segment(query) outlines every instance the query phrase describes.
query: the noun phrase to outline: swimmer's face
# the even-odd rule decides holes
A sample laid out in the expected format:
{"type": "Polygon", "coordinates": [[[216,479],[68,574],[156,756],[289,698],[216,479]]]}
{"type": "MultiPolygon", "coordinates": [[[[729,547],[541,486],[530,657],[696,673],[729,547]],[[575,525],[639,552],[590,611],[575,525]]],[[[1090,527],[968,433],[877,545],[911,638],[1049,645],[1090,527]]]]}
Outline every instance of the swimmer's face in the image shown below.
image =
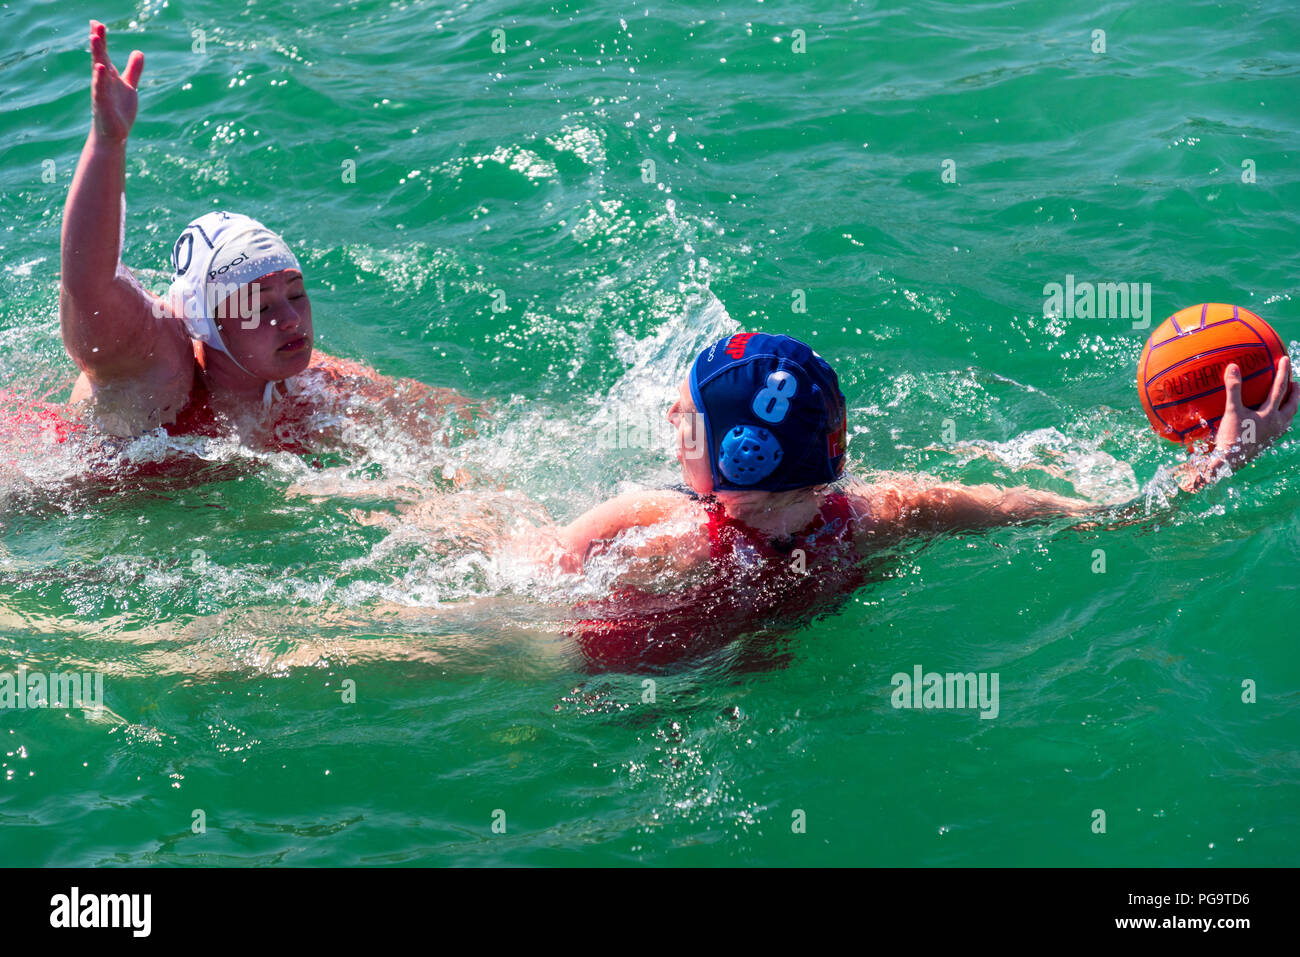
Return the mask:
{"type": "Polygon", "coordinates": [[[305,290],[302,274],[296,270],[288,269],[266,275],[228,297],[218,308],[217,317],[223,340],[231,354],[249,372],[266,380],[278,381],[300,373],[308,366],[312,352],[313,330],[311,306],[305,290]]]}
{"type": "Polygon", "coordinates": [[[676,428],[676,450],[686,484],[699,495],[709,495],[713,490],[712,474],[707,459],[707,440],[702,416],[698,414],[691,395],[688,380],[684,380],[679,387],[679,398],[668,413],[669,422],[676,428]]]}

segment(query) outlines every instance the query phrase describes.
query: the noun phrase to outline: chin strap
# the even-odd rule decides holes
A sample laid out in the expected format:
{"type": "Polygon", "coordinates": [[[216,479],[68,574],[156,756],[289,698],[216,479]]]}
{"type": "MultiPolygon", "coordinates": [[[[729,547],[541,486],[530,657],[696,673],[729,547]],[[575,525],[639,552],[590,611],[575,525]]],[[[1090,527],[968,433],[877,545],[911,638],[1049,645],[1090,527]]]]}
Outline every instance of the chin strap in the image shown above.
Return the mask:
{"type": "Polygon", "coordinates": [[[266,382],[265,390],[263,396],[263,410],[267,411],[271,409],[274,403],[281,398],[297,394],[299,390],[291,378],[274,382],[270,381],[266,382]],[[283,385],[283,393],[278,389],[283,385]]]}

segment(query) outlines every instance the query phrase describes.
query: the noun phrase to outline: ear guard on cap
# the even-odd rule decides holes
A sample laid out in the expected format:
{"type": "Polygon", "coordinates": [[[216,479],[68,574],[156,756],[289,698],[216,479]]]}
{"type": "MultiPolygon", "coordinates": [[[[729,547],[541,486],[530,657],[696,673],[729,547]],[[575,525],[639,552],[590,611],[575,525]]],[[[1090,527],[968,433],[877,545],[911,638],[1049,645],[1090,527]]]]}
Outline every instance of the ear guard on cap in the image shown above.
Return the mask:
{"type": "Polygon", "coordinates": [[[207,315],[204,303],[203,287],[177,279],[169,287],[169,302],[173,313],[180,321],[188,336],[223,352],[228,352],[217,328],[215,320],[207,315]]]}
{"type": "Polygon", "coordinates": [[[761,481],[771,474],[780,463],[783,453],[780,443],[772,433],[763,428],[747,425],[737,425],[730,429],[720,443],[718,467],[727,480],[738,485],[749,486],[761,481]]]}

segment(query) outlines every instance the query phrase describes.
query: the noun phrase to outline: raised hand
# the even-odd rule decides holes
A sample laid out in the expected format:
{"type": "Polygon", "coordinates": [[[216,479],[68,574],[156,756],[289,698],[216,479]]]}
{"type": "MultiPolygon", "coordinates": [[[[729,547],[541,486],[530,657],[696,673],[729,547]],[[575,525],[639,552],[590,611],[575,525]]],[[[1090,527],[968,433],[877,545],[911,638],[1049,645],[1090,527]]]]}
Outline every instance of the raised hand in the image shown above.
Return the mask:
{"type": "Polygon", "coordinates": [[[1229,364],[1224,373],[1224,382],[1227,395],[1224,415],[1220,423],[1215,443],[1216,450],[1227,452],[1231,450],[1243,459],[1253,458],[1269,440],[1282,434],[1290,427],[1300,401],[1300,388],[1292,386],[1290,358],[1284,356],[1279,363],[1273,385],[1267,400],[1256,410],[1248,409],[1242,402],[1242,381],[1240,369],[1236,364],[1229,364]],[[1246,428],[1246,422],[1254,422],[1253,428],[1246,428]]]}
{"type": "Polygon", "coordinates": [[[137,87],[144,64],[144,54],[138,50],[132,51],[124,74],[119,74],[108,57],[105,25],[93,19],[90,23],[90,48],[92,59],[92,110],[95,133],[100,137],[111,142],[125,142],[136,117],[137,107],[137,87]]]}

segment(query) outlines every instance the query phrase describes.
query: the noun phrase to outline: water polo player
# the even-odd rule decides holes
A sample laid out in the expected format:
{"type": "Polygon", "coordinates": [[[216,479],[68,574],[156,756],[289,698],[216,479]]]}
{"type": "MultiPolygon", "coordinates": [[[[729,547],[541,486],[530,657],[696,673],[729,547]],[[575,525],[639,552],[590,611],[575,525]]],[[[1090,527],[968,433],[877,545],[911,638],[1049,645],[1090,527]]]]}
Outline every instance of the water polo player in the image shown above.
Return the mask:
{"type": "Polygon", "coordinates": [[[189,223],[171,249],[172,283],[167,297],[153,296],[119,260],[125,231],[124,176],[126,142],[137,111],[137,87],[144,65],[143,54],[135,50],[121,75],[108,58],[104,25],[91,20],[92,126],[70,189],[63,222],[60,321],[65,348],[82,371],[70,397],[73,404],[89,399],[98,430],[128,437],[162,426],[172,433],[205,432],[245,424],[274,438],[279,447],[309,449],[326,437],[304,423],[316,403],[359,395],[373,400],[375,413],[419,433],[451,406],[461,411],[473,404],[449,390],[435,389],[408,380],[392,381],[361,365],[315,353],[311,304],[298,260],[280,236],[250,217],[221,211],[208,213],[189,223]],[[317,388],[303,389],[304,378],[317,388]]]}
{"type": "MultiPolygon", "coordinates": [[[[569,632],[590,662],[600,667],[653,667],[715,649],[766,622],[825,611],[868,580],[862,560],[887,543],[909,535],[978,528],[1030,520],[1097,515],[1100,509],[1086,501],[1022,487],[933,483],[898,474],[866,483],[844,475],[847,430],[846,405],[834,370],[806,344],[787,336],[740,332],[715,343],[697,355],[670,411],[685,484],[677,489],[631,492],[599,505],[566,526],[530,531],[515,541],[534,559],[568,572],[584,572],[606,552],[620,569],[618,584],[605,599],[579,602],[569,632]]],[[[1240,370],[1234,365],[1225,370],[1228,408],[1214,453],[1179,469],[1181,485],[1191,491],[1213,479],[1224,466],[1247,461],[1291,424],[1296,402],[1283,403],[1290,365],[1282,364],[1270,403],[1254,411],[1242,406],[1240,370]],[[1255,420],[1257,442],[1245,447],[1234,438],[1247,418],[1255,420]]]]}

